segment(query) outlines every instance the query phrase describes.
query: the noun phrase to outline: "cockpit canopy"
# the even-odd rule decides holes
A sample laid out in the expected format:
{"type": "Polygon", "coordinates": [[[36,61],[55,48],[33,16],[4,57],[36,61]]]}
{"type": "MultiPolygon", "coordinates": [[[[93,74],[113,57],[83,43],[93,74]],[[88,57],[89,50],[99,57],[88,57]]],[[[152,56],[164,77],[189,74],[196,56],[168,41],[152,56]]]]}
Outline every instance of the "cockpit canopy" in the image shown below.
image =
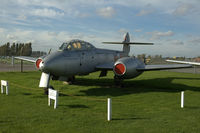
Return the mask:
{"type": "Polygon", "coordinates": [[[78,40],[73,40],[66,42],[65,42],[60,46],[59,50],[68,50],[72,51],[85,50],[90,50],[95,48],[93,45],[87,42],[80,40],[76,39],[78,40]]]}

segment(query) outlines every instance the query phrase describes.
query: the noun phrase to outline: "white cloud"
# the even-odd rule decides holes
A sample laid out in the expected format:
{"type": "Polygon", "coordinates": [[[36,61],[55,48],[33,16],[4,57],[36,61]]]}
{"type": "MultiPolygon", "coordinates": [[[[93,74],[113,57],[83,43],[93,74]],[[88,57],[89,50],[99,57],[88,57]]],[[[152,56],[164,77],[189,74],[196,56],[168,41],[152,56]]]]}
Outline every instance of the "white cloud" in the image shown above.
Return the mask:
{"type": "Polygon", "coordinates": [[[180,16],[187,15],[189,12],[190,14],[193,9],[195,7],[191,4],[182,4],[178,6],[173,13],[175,15],[180,16]]]}
{"type": "Polygon", "coordinates": [[[142,32],[142,29],[135,29],[134,32],[142,32]]]}
{"type": "Polygon", "coordinates": [[[4,32],[6,30],[4,28],[0,28],[0,32],[4,32]]]}
{"type": "Polygon", "coordinates": [[[50,36],[56,36],[59,35],[55,32],[49,31],[48,34],[50,36]]]}
{"type": "Polygon", "coordinates": [[[124,28],[120,28],[119,30],[119,34],[120,33],[124,34],[128,32],[128,30],[124,28]]]}
{"type": "Polygon", "coordinates": [[[98,15],[106,18],[110,18],[114,16],[112,15],[116,15],[114,14],[116,13],[113,7],[108,6],[108,7],[98,9],[97,12],[98,15]]]}
{"type": "Polygon", "coordinates": [[[12,40],[18,38],[16,36],[9,34],[5,37],[7,37],[7,39],[12,40]]]}
{"type": "Polygon", "coordinates": [[[20,20],[26,20],[28,18],[24,15],[19,15],[18,18],[20,20]]]}
{"type": "Polygon", "coordinates": [[[166,32],[160,32],[158,31],[148,32],[149,35],[150,33],[151,37],[152,35],[151,40],[157,40],[161,38],[162,37],[169,37],[174,35],[174,32],[170,30],[166,32]]]}
{"type": "Polygon", "coordinates": [[[83,18],[89,17],[91,15],[88,13],[82,12],[78,10],[74,9],[68,9],[66,12],[68,16],[78,17],[83,18]]]}
{"type": "Polygon", "coordinates": [[[83,39],[84,37],[85,36],[81,33],[75,33],[77,34],[72,34],[68,37],[71,39],[83,39]]]}
{"type": "Polygon", "coordinates": [[[32,10],[31,14],[32,12],[32,15],[46,17],[51,17],[64,16],[64,12],[60,12],[52,9],[46,8],[42,8],[44,9],[36,9],[32,10]]]}
{"type": "Polygon", "coordinates": [[[143,16],[153,13],[153,10],[144,10],[144,9],[140,11],[136,16],[143,16]]]}
{"type": "Polygon", "coordinates": [[[172,45],[184,45],[184,42],[179,40],[174,40],[167,42],[170,43],[172,45]]]}
{"type": "Polygon", "coordinates": [[[187,42],[189,46],[190,45],[200,45],[200,37],[192,37],[192,39],[191,39],[187,42]]]}

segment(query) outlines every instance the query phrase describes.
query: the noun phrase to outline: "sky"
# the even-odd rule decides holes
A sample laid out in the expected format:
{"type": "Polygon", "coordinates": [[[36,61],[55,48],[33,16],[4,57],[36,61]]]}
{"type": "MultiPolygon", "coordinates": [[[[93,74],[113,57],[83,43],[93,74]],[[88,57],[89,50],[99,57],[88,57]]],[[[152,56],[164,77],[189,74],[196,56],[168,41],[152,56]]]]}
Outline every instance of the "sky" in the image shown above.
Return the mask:
{"type": "Polygon", "coordinates": [[[199,9],[200,1],[198,0],[137,0],[0,0],[0,46],[8,42],[32,42],[32,46],[33,50],[49,51],[51,47],[55,52],[63,42],[73,39],[80,39],[92,43],[95,47],[119,50],[123,49],[121,45],[110,45],[102,44],[103,41],[123,41],[123,37],[124,33],[129,32],[132,41],[141,42],[152,42],[155,44],[151,46],[131,46],[131,50],[130,54],[162,55],[166,57],[180,56],[191,57],[200,56],[200,7],[199,9]]]}

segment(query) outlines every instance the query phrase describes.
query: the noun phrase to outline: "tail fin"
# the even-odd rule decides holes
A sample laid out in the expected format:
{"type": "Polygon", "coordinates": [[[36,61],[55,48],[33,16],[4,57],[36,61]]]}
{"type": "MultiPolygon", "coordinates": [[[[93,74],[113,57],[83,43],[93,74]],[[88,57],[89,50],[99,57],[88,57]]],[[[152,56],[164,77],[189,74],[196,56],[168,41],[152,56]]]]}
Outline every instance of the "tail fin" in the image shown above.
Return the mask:
{"type": "Polygon", "coordinates": [[[128,31],[124,36],[124,38],[123,45],[124,43],[123,48],[123,52],[127,54],[127,57],[130,51],[130,44],[129,46],[130,41],[130,37],[128,31]]]}
{"type": "Polygon", "coordinates": [[[124,39],[123,43],[130,43],[130,37],[128,31],[125,35],[124,33],[124,39]]]}
{"type": "Polygon", "coordinates": [[[123,44],[123,52],[127,54],[128,55],[130,51],[130,45],[153,45],[153,43],[146,43],[134,42],[130,42],[130,37],[128,31],[124,36],[124,40],[121,42],[104,42],[102,43],[111,44],[123,44]]]}

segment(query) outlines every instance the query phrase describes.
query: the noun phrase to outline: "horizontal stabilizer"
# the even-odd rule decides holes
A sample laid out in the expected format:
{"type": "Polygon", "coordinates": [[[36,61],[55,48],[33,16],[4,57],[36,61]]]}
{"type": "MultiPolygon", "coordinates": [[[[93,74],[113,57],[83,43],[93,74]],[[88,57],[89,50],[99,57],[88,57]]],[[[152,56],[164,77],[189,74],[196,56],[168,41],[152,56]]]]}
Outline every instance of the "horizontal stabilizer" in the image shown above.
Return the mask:
{"type": "Polygon", "coordinates": [[[138,45],[153,45],[153,43],[148,43],[134,42],[103,42],[101,43],[110,44],[125,44],[138,45]]]}

